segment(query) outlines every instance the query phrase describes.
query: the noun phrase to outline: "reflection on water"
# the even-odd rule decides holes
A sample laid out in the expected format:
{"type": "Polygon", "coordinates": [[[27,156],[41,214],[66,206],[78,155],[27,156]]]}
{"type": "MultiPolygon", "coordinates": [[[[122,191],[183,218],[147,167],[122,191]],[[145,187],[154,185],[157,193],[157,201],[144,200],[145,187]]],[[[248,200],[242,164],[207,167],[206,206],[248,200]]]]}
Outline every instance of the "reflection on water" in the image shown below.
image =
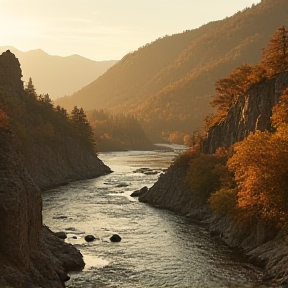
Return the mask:
{"type": "Polygon", "coordinates": [[[188,219],[176,215],[168,211],[159,210],[139,202],[130,196],[133,191],[145,186],[151,187],[162,171],[168,167],[175,155],[173,151],[142,152],[134,151],[104,153],[99,156],[114,172],[108,175],[91,180],[76,182],[44,193],[43,198],[44,207],[43,214],[45,224],[55,231],[65,231],[68,235],[67,241],[75,245],[83,253],[86,266],[83,272],[71,274],[71,280],[67,283],[67,287],[132,287],[198,287],[220,288],[229,287],[254,287],[257,277],[248,264],[241,261],[226,247],[213,242],[204,228],[191,223],[188,219]],[[119,243],[111,243],[109,237],[115,233],[119,234],[123,240],[119,243]],[[158,173],[150,175],[137,172],[141,168],[150,168],[158,173]],[[97,238],[94,242],[86,243],[83,237],[88,234],[92,234],[97,238]]]}

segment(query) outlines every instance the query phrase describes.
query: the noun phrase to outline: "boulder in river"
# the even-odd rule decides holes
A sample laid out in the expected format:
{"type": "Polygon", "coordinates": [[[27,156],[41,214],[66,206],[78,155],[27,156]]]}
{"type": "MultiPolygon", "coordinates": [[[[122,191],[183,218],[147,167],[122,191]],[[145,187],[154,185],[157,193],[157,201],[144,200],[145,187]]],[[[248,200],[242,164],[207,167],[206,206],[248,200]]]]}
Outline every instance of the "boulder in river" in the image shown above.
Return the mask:
{"type": "Polygon", "coordinates": [[[120,188],[126,187],[130,186],[126,183],[121,183],[119,184],[115,187],[120,188]]]}
{"type": "Polygon", "coordinates": [[[149,187],[145,186],[143,187],[139,190],[134,191],[130,196],[133,197],[139,197],[146,193],[148,190],[148,188],[149,187]]]}
{"type": "Polygon", "coordinates": [[[84,238],[86,242],[91,242],[95,240],[97,238],[95,236],[91,235],[86,235],[84,238]]]}
{"type": "Polygon", "coordinates": [[[110,241],[113,242],[120,242],[121,241],[121,237],[117,234],[113,234],[110,238],[110,241]]]}

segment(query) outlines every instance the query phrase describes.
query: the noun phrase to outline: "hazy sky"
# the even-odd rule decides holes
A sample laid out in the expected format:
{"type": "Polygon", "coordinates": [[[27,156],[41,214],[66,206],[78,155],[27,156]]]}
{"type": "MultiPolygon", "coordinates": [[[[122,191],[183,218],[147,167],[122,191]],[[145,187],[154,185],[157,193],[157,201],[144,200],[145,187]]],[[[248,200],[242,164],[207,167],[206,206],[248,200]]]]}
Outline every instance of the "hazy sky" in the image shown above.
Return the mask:
{"type": "Polygon", "coordinates": [[[232,15],[238,11],[260,2],[256,0],[0,0],[0,46],[13,46],[19,50],[24,51],[41,48],[46,52],[53,55],[67,56],[73,54],[78,54],[94,60],[118,60],[128,53],[163,36],[178,33],[188,29],[193,29],[214,20],[219,20],[232,15]]]}

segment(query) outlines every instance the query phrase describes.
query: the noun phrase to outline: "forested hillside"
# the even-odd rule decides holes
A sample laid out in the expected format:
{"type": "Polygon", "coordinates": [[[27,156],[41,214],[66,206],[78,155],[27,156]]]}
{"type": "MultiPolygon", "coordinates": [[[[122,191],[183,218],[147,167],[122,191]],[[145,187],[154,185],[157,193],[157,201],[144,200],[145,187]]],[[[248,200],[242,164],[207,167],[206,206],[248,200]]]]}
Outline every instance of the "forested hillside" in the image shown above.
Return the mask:
{"type": "Polygon", "coordinates": [[[13,47],[0,47],[0,54],[9,49],[20,61],[23,75],[23,80],[27,83],[30,77],[32,76],[35,87],[37,87],[37,93],[43,94],[48,93],[53,100],[59,97],[72,94],[93,81],[98,77],[104,73],[118,61],[113,60],[107,61],[95,61],[76,55],[69,56],[65,57],[50,55],[40,49],[23,52],[13,47]]]}
{"type": "Polygon", "coordinates": [[[139,122],[135,117],[131,116],[126,116],[122,114],[118,115],[111,115],[106,113],[102,110],[91,110],[87,112],[87,118],[91,126],[97,142],[97,149],[102,152],[105,151],[111,151],[134,150],[150,150],[155,148],[152,144],[148,139],[143,130],[139,122]]]}
{"type": "Polygon", "coordinates": [[[284,0],[263,0],[258,4],[239,12],[234,15],[221,21],[212,22],[197,29],[170,36],[166,36],[142,47],[126,56],[102,76],[92,83],[71,96],[60,99],[57,103],[69,108],[75,105],[81,106],[85,109],[105,109],[115,112],[131,113],[141,120],[145,130],[151,136],[157,137],[162,132],[173,132],[177,131],[190,133],[197,127],[202,126],[202,119],[214,110],[208,105],[214,92],[214,82],[228,74],[230,70],[245,63],[254,64],[260,60],[262,50],[275,30],[279,27],[288,24],[288,2],[284,0]]]}
{"type": "Polygon", "coordinates": [[[69,113],[65,109],[58,106],[54,106],[48,94],[37,94],[31,77],[25,87],[23,87],[22,76],[19,60],[8,50],[0,56],[0,126],[10,128],[17,142],[17,147],[22,153],[25,159],[25,164],[34,181],[40,188],[45,189],[58,185],[66,183],[69,181],[95,177],[110,172],[110,169],[101,162],[97,157],[94,135],[91,126],[87,120],[84,110],[76,107],[69,113]]]}

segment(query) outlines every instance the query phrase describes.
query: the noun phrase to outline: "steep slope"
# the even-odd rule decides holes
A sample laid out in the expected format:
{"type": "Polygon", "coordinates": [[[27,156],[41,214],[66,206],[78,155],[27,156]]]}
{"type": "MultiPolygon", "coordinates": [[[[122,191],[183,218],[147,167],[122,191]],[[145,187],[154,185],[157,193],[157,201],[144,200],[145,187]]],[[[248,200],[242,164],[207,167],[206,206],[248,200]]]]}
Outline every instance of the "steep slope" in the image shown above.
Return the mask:
{"type": "Polygon", "coordinates": [[[22,66],[23,78],[25,82],[28,82],[29,77],[32,77],[34,83],[37,88],[37,92],[41,94],[49,93],[50,97],[54,99],[72,94],[96,79],[105,72],[117,62],[113,60],[107,61],[95,61],[76,55],[64,57],[49,55],[40,49],[24,52],[18,50],[13,47],[4,46],[6,47],[0,47],[0,54],[9,49],[19,60],[22,66]]]}
{"type": "MultiPolygon", "coordinates": [[[[211,25],[211,23],[198,29],[182,34],[177,34],[170,37],[159,38],[158,40],[139,49],[135,52],[128,54],[120,61],[95,81],[74,94],[70,97],[65,99],[58,99],[57,104],[70,108],[74,105],[78,105],[87,110],[93,108],[106,108],[121,105],[127,101],[132,102],[145,99],[150,92],[141,89],[149,82],[152,82],[153,78],[162,68],[167,66],[188,46],[191,41],[207,31],[211,25]]],[[[158,91],[157,86],[154,91],[158,91]]],[[[154,89],[153,84],[151,89],[154,89]]]]}
{"type": "Polygon", "coordinates": [[[70,108],[74,105],[79,105],[87,109],[96,108],[102,108],[134,114],[143,121],[146,131],[150,134],[157,134],[162,131],[171,131],[176,130],[186,132],[190,132],[201,125],[203,117],[212,111],[208,104],[214,89],[215,80],[225,76],[233,68],[245,63],[253,64],[259,61],[261,55],[261,51],[265,46],[273,32],[280,26],[288,24],[287,16],[288,12],[288,2],[284,0],[265,0],[260,3],[221,21],[213,22],[194,30],[184,32],[180,34],[165,37],[145,46],[126,56],[102,76],[70,97],[63,99],[59,99],[57,103],[70,108]]]}

